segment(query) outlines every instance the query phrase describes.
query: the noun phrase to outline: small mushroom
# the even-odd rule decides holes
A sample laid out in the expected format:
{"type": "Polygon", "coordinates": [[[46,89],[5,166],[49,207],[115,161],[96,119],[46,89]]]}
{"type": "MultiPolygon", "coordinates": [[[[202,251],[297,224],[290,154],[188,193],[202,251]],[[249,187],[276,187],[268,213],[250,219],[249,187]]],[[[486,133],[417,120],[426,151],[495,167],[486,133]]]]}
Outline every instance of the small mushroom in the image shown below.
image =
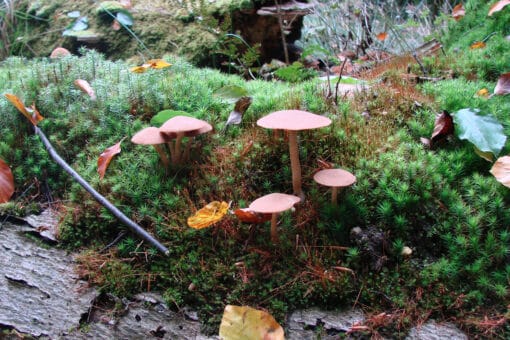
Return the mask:
{"type": "Polygon", "coordinates": [[[301,198],[302,202],[304,199],[304,193],[302,192],[301,181],[301,168],[299,158],[297,135],[297,132],[301,130],[315,129],[327,126],[331,124],[331,120],[326,117],[305,111],[297,110],[284,110],[282,111],[277,111],[263,117],[257,121],[257,125],[269,129],[280,129],[288,131],[289,145],[289,149],[291,165],[293,188],[293,193],[301,198]]]}
{"type": "Polygon", "coordinates": [[[200,134],[208,132],[212,130],[212,126],[208,123],[202,120],[186,116],[175,116],[164,123],[159,129],[160,133],[167,142],[170,150],[172,161],[174,164],[178,164],[183,160],[187,160],[191,143],[189,140],[183,155],[181,155],[181,146],[183,137],[193,137],[200,134]],[[172,143],[171,139],[175,139],[175,143],[172,143]]]}
{"type": "Polygon", "coordinates": [[[337,203],[338,190],[351,185],[356,182],[356,177],[348,171],[341,169],[324,169],[316,173],[313,178],[318,183],[325,186],[332,187],[331,200],[332,204],[336,205],[337,203]]]}
{"type": "Polygon", "coordinates": [[[300,198],[297,196],[279,193],[273,193],[261,197],[252,202],[249,206],[250,210],[256,213],[260,213],[264,214],[271,213],[271,239],[273,243],[278,243],[277,220],[278,214],[291,208],[296,204],[300,202],[300,198]]]}
{"type": "Polygon", "coordinates": [[[161,145],[162,144],[166,143],[166,139],[160,133],[159,129],[155,127],[148,127],[137,132],[131,139],[131,142],[142,145],[152,145],[155,149],[159,155],[166,169],[168,168],[170,162],[164,149],[161,145]]]}
{"type": "Polygon", "coordinates": [[[56,59],[66,57],[71,55],[71,52],[68,50],[62,47],[57,47],[52,51],[50,55],[50,59],[56,59]]]}

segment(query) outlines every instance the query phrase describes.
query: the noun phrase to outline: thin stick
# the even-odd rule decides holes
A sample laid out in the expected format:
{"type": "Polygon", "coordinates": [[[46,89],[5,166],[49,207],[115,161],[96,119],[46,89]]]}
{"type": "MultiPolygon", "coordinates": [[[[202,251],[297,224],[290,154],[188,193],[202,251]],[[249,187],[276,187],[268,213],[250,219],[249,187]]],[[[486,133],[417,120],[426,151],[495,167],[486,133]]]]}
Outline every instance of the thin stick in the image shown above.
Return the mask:
{"type": "Polygon", "coordinates": [[[164,246],[145,230],[125,215],[116,207],[103,196],[99,193],[74,170],[65,162],[55,150],[52,145],[43,132],[43,131],[36,126],[34,126],[34,132],[38,135],[45,146],[48,152],[55,162],[58,164],[69,174],[87,191],[101,204],[106,208],[132,231],[153,246],[166,255],[169,255],[169,250],[164,246]]]}
{"type": "Polygon", "coordinates": [[[290,64],[289,56],[288,51],[287,45],[286,43],[285,32],[283,24],[281,9],[280,4],[278,0],[274,0],[277,8],[277,15],[281,33],[281,36],[283,47],[285,62],[287,65],[290,64]]]}

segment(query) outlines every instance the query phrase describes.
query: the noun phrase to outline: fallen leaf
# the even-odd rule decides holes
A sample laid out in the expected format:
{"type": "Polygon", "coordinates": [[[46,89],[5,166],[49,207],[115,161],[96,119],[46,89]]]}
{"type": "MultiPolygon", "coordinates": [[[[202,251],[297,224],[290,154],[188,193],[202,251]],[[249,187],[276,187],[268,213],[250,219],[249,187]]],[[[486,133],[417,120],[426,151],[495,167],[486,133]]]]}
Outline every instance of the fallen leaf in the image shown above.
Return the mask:
{"type": "Polygon", "coordinates": [[[388,34],[386,32],[382,32],[378,34],[377,33],[376,37],[379,41],[383,41],[387,38],[388,34]]]}
{"type": "Polygon", "coordinates": [[[457,21],[461,19],[461,18],[465,16],[465,10],[462,3],[460,3],[453,8],[452,13],[452,17],[457,21]]]}
{"type": "Polygon", "coordinates": [[[22,101],[15,95],[11,94],[5,94],[5,97],[30,121],[33,125],[37,125],[40,121],[44,119],[34,105],[30,107],[26,107],[22,101]]]}
{"type": "Polygon", "coordinates": [[[133,67],[129,70],[132,72],[135,73],[144,73],[150,66],[151,65],[144,64],[144,65],[133,67]]]}
{"type": "Polygon", "coordinates": [[[283,329],[269,313],[246,306],[240,306],[226,305],[220,326],[219,335],[220,339],[227,340],[241,339],[250,340],[284,340],[284,333],[283,329]]]}
{"type": "Polygon", "coordinates": [[[224,217],[227,212],[229,205],[228,203],[223,201],[221,202],[217,201],[213,201],[198,211],[192,216],[187,219],[188,226],[195,229],[201,229],[209,226],[219,221],[224,217]]]}
{"type": "Polygon", "coordinates": [[[14,192],[14,178],[11,170],[9,166],[0,158],[0,204],[8,202],[14,192]]]}
{"type": "Polygon", "coordinates": [[[247,208],[243,208],[241,209],[235,209],[234,213],[238,219],[242,222],[247,223],[252,223],[256,224],[263,223],[267,221],[271,220],[271,214],[262,214],[254,212],[247,208]]]}
{"type": "Polygon", "coordinates": [[[115,31],[117,31],[121,29],[121,26],[118,20],[114,19],[112,25],[112,29],[115,31]]]}
{"type": "Polygon", "coordinates": [[[489,97],[489,93],[488,89],[484,88],[480,89],[480,90],[476,92],[476,96],[479,97],[487,98],[489,97]]]}
{"type": "Polygon", "coordinates": [[[94,90],[91,86],[86,80],[81,79],[77,79],[74,81],[74,85],[83,92],[89,96],[91,100],[95,101],[96,99],[96,95],[94,90]]]}
{"type": "Polygon", "coordinates": [[[478,41],[474,42],[471,46],[470,44],[470,49],[479,49],[484,48],[486,47],[486,43],[482,41],[478,41]]]}
{"type": "Polygon", "coordinates": [[[168,67],[172,66],[171,65],[171,64],[162,59],[152,59],[147,62],[147,64],[149,64],[151,68],[156,69],[160,69],[168,67]]]}
{"type": "Polygon", "coordinates": [[[125,139],[123,138],[122,140],[110,147],[104,150],[100,155],[98,159],[97,165],[98,167],[97,172],[99,173],[101,181],[104,178],[105,172],[113,157],[121,152],[121,142],[125,139]]]}
{"type": "Polygon", "coordinates": [[[510,188],[510,156],[505,156],[498,158],[491,169],[490,172],[496,179],[498,181],[504,185],[505,186],[510,188]]]}
{"type": "Polygon", "coordinates": [[[236,125],[240,124],[242,121],[242,117],[245,112],[251,104],[252,102],[252,98],[250,97],[244,96],[239,99],[236,103],[234,107],[234,110],[230,113],[226,123],[225,127],[229,125],[235,124],[236,125]]]}
{"type": "Polygon", "coordinates": [[[492,5],[489,10],[488,15],[488,16],[492,16],[495,13],[500,11],[505,7],[510,4],[510,0],[501,0],[492,5]]]}
{"type": "Polygon", "coordinates": [[[498,80],[498,81],[494,90],[494,95],[505,95],[510,93],[510,72],[507,73],[503,74],[502,74],[498,80]]]}
{"type": "Polygon", "coordinates": [[[453,118],[447,111],[443,111],[443,113],[437,116],[435,122],[434,126],[434,130],[431,137],[431,145],[446,137],[454,133],[454,129],[453,118]]]}

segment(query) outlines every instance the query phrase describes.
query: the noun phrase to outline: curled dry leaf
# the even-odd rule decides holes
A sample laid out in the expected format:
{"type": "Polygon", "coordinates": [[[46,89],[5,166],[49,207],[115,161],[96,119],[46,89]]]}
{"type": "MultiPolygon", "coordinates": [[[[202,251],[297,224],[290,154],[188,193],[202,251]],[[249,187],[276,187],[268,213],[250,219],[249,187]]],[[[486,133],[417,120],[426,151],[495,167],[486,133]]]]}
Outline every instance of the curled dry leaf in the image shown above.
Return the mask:
{"type": "Polygon", "coordinates": [[[13,175],[9,166],[0,158],[0,204],[8,202],[14,192],[14,180],[13,175]]]}
{"type": "Polygon", "coordinates": [[[502,74],[498,80],[498,81],[494,90],[494,95],[505,95],[510,93],[510,72],[507,73],[503,74],[502,74]]]}
{"type": "Polygon", "coordinates": [[[121,26],[118,20],[114,19],[112,23],[112,29],[115,31],[117,31],[121,29],[121,26]]]}
{"type": "Polygon", "coordinates": [[[226,202],[213,201],[198,211],[192,216],[187,219],[188,226],[195,229],[201,229],[209,226],[219,221],[224,217],[228,210],[229,204],[226,202]]]}
{"type": "Polygon", "coordinates": [[[504,156],[499,158],[498,158],[491,169],[490,172],[496,179],[498,181],[507,187],[510,187],[510,156],[504,156]]]}
{"type": "Polygon", "coordinates": [[[263,214],[254,212],[247,208],[242,208],[244,209],[235,209],[234,213],[238,219],[242,222],[247,223],[252,223],[256,224],[263,223],[267,221],[271,220],[271,214],[263,214]]]}
{"type": "Polygon", "coordinates": [[[383,41],[386,40],[386,39],[388,35],[386,32],[382,32],[378,34],[377,33],[376,37],[379,41],[383,41]]]}
{"type": "Polygon", "coordinates": [[[221,323],[220,325],[219,334],[220,339],[234,339],[257,340],[263,339],[266,340],[284,340],[284,330],[271,315],[266,312],[252,308],[248,306],[239,306],[227,305],[225,308],[221,323]]]}
{"type": "Polygon", "coordinates": [[[488,16],[492,16],[495,13],[500,11],[505,7],[510,4],[510,0],[501,0],[492,5],[489,10],[488,15],[488,16]]]}
{"type": "Polygon", "coordinates": [[[461,18],[465,16],[465,10],[462,3],[460,3],[453,8],[452,13],[452,17],[457,21],[461,19],[461,18]]]}
{"type": "Polygon", "coordinates": [[[5,94],[5,97],[30,121],[33,125],[37,125],[40,121],[44,119],[40,114],[38,110],[36,109],[35,104],[30,107],[26,107],[22,101],[15,95],[11,94],[5,94]]]}
{"type": "Polygon", "coordinates": [[[486,43],[482,41],[478,41],[474,42],[474,43],[470,45],[470,49],[479,49],[484,48],[486,47],[486,43]]]}
{"type": "Polygon", "coordinates": [[[435,122],[434,126],[434,130],[431,137],[431,145],[441,140],[454,133],[454,129],[453,118],[447,111],[443,111],[440,115],[437,116],[435,122]]]}
{"type": "Polygon", "coordinates": [[[162,59],[151,59],[142,65],[131,68],[131,72],[138,73],[143,73],[148,70],[147,69],[151,68],[156,69],[160,69],[168,67],[172,66],[170,65],[172,64],[168,63],[162,59]]]}
{"type": "Polygon", "coordinates": [[[97,171],[98,171],[101,180],[104,178],[105,172],[113,157],[121,152],[121,142],[125,139],[123,138],[122,140],[110,147],[106,149],[100,155],[98,159],[97,165],[98,167],[97,171]]]}
{"type": "Polygon", "coordinates": [[[83,92],[89,96],[92,101],[96,100],[96,95],[94,90],[91,86],[86,80],[81,79],[77,79],[74,81],[74,85],[83,92]]]}

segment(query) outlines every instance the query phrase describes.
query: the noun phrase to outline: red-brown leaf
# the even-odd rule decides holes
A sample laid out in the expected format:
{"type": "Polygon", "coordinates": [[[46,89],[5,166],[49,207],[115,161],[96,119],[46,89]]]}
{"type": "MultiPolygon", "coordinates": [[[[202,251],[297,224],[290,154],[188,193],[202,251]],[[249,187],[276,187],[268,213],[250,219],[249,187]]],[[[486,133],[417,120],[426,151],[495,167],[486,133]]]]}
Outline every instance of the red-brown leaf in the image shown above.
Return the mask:
{"type": "Polygon", "coordinates": [[[500,11],[505,7],[510,4],[510,0],[501,0],[492,5],[489,10],[488,15],[488,16],[492,16],[495,13],[500,11]]]}
{"type": "Polygon", "coordinates": [[[35,104],[30,107],[26,107],[22,101],[15,95],[6,93],[5,96],[8,100],[12,104],[34,125],[37,125],[40,121],[44,119],[40,114],[38,110],[36,109],[35,104]]]}
{"type": "Polygon", "coordinates": [[[505,95],[510,93],[510,72],[507,73],[503,74],[502,74],[498,80],[498,81],[494,90],[494,95],[505,95]]]}
{"type": "Polygon", "coordinates": [[[96,95],[94,90],[89,83],[85,80],[80,79],[76,79],[73,84],[83,92],[89,96],[92,101],[96,100],[96,95]]]}
{"type": "Polygon", "coordinates": [[[377,33],[376,38],[380,41],[384,41],[387,37],[388,34],[386,32],[382,32],[378,34],[377,33]]]}
{"type": "Polygon", "coordinates": [[[431,139],[431,145],[438,141],[454,133],[454,129],[453,118],[447,111],[442,111],[444,112],[436,117],[434,129],[431,139]]]}
{"type": "Polygon", "coordinates": [[[270,220],[271,218],[271,214],[262,214],[256,213],[246,208],[243,209],[237,209],[233,212],[241,222],[249,223],[253,223],[257,224],[265,222],[270,220]]]}
{"type": "Polygon", "coordinates": [[[122,138],[122,140],[112,146],[108,148],[99,156],[98,163],[98,170],[97,170],[100,176],[100,179],[103,179],[106,170],[110,162],[114,156],[121,152],[121,148],[120,145],[123,140],[122,138]]]}
{"type": "Polygon", "coordinates": [[[460,3],[453,8],[452,13],[452,17],[457,21],[461,19],[461,18],[465,16],[465,10],[462,3],[460,3]]]}
{"type": "Polygon", "coordinates": [[[478,41],[474,42],[474,43],[470,45],[470,49],[479,49],[484,48],[486,47],[486,43],[482,41],[478,41]]]}
{"type": "Polygon", "coordinates": [[[13,175],[8,165],[0,158],[0,204],[8,202],[10,198],[14,192],[14,180],[13,175]]]}

